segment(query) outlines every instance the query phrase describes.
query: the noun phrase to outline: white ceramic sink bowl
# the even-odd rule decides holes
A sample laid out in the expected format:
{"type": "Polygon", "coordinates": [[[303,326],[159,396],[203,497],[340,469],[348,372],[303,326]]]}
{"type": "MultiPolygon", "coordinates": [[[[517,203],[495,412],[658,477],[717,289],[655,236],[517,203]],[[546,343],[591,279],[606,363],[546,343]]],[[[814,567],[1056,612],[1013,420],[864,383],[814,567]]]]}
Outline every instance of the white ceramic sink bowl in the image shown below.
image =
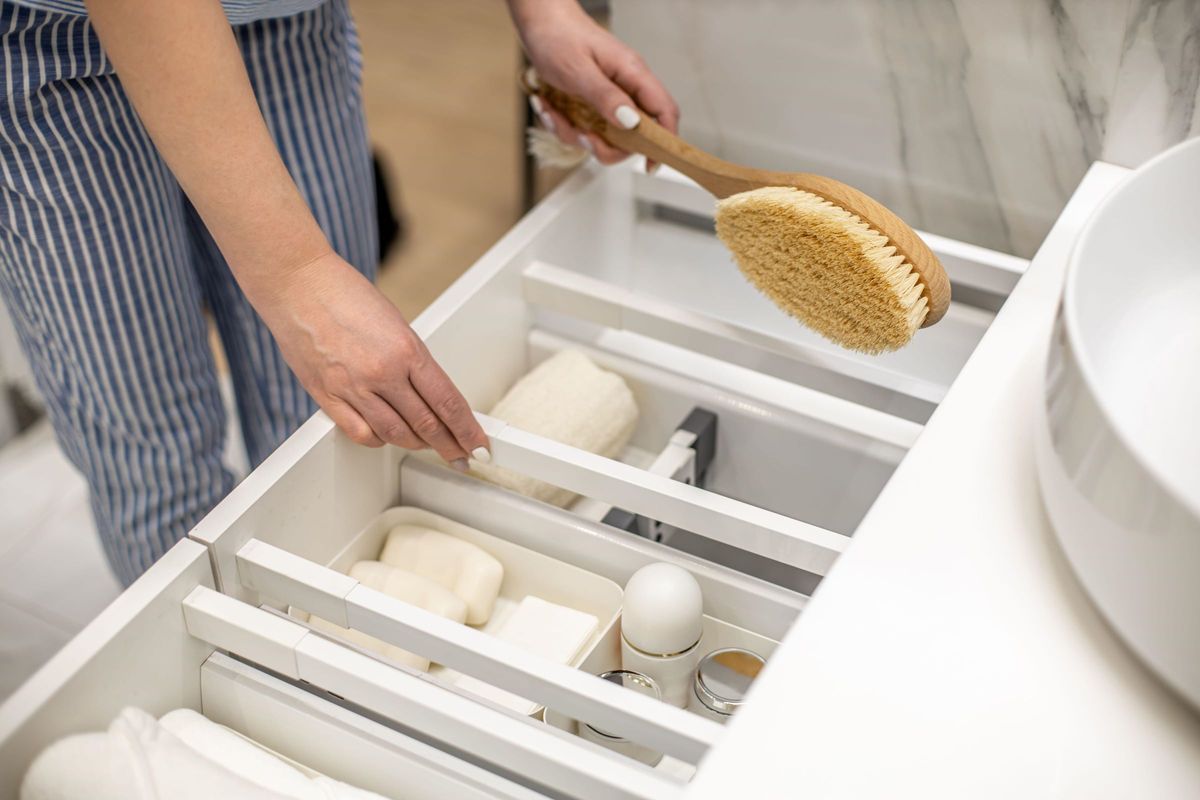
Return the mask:
{"type": "Polygon", "coordinates": [[[1039,476],[1045,505],[1065,552],[1080,581],[1114,628],[1150,668],[1195,705],[1200,707],[1200,138],[1170,149],[1135,172],[1105,200],[1083,230],[1071,256],[1064,293],[1046,368],[1044,403],[1037,436],[1039,476]]]}

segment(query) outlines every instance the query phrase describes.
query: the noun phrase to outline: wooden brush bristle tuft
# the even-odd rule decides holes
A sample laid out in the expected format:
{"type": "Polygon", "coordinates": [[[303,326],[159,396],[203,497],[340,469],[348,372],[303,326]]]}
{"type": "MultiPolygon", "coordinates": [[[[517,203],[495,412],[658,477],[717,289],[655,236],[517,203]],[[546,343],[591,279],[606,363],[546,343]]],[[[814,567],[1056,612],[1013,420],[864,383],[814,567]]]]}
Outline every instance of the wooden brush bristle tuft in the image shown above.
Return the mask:
{"type": "Polygon", "coordinates": [[[894,350],[908,343],[929,312],[926,289],[914,267],[890,245],[887,238],[852,213],[812,193],[789,187],[766,187],[733,195],[717,202],[716,231],[749,281],[789,314],[832,341],[850,349],[873,354],[894,350]]]}

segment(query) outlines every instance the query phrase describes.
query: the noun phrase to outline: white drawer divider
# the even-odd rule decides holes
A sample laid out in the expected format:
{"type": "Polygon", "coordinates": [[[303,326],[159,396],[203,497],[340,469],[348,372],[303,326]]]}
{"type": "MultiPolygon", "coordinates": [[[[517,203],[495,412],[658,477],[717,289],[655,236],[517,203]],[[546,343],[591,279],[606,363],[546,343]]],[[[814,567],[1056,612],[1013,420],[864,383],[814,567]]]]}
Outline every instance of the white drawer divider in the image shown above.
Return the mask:
{"type": "Polygon", "coordinates": [[[798,340],[785,339],[640,295],[633,291],[541,261],[536,261],[525,268],[522,276],[524,297],[531,304],[614,329],[631,331],[671,344],[735,363],[751,362],[737,350],[763,351],[822,368],[935,403],[940,402],[946,391],[945,386],[910,376],[855,357],[798,340]]]}
{"type": "MultiPolygon", "coordinates": [[[[541,724],[490,708],[422,677],[400,670],[314,633],[305,626],[206,587],[197,587],[183,601],[184,618],[189,634],[216,647],[248,659],[268,669],[326,690],[399,724],[414,729],[553,790],[557,795],[597,800],[666,800],[682,796],[682,786],[668,777],[541,724]]],[[[621,693],[626,690],[595,680],[621,693]]],[[[637,700],[655,702],[629,692],[637,700]]]]}
{"type": "Polygon", "coordinates": [[[839,554],[849,546],[849,537],[783,515],[664,477],[517,429],[498,419],[476,415],[491,440],[493,463],[626,510],[818,575],[825,575],[839,554]]]}
{"type": "Polygon", "coordinates": [[[354,579],[253,538],[237,554],[239,578],[244,585],[272,599],[292,604],[323,617],[330,611],[348,627],[373,636],[498,687],[694,764],[718,739],[724,728],[709,720],[637,694],[579,670],[543,659],[501,640],[366,587],[354,579]]]}

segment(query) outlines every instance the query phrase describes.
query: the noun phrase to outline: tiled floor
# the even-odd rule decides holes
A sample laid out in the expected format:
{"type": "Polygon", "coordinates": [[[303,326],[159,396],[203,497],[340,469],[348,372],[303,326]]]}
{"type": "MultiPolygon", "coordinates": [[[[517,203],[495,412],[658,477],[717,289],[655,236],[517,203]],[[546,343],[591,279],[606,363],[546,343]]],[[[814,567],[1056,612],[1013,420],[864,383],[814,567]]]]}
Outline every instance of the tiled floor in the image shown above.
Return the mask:
{"type": "Polygon", "coordinates": [[[121,586],[108,568],[92,523],[83,479],[59,452],[48,425],[42,422],[0,452],[0,697],[5,697],[119,593],[121,586]]]}
{"type": "MultiPolygon", "coordinates": [[[[91,517],[85,481],[61,453],[47,422],[42,421],[0,451],[0,701],[4,698],[119,594],[122,588],[108,566],[91,517]]],[[[247,472],[246,457],[239,436],[227,436],[224,461],[239,476],[247,472]]],[[[238,429],[230,381],[223,379],[221,387],[232,431],[238,429]]]]}
{"type": "MultiPolygon", "coordinates": [[[[519,50],[502,3],[473,0],[351,0],[365,48],[365,98],[371,139],[397,182],[410,236],[381,271],[380,286],[410,319],[418,313],[515,222],[520,212],[519,178],[522,106],[515,89],[519,50]]],[[[0,700],[6,696],[119,593],[119,585],[107,568],[87,510],[83,481],[59,453],[44,423],[0,451],[0,700]]],[[[245,458],[235,453],[229,463],[245,458]]]]}

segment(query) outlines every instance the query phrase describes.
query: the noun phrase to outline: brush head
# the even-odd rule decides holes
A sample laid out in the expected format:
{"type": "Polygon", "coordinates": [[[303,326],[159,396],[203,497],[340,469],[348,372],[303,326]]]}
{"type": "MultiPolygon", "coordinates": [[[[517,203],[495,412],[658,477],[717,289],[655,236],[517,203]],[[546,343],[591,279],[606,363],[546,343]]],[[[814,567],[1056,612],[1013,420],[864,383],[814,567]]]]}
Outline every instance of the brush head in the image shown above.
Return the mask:
{"type": "Polygon", "coordinates": [[[897,349],[909,341],[928,315],[928,293],[917,271],[884,236],[850,212],[814,194],[791,187],[765,187],[732,195],[717,202],[716,230],[746,278],[783,310],[835,343],[854,350],[874,354],[897,349]]]}

